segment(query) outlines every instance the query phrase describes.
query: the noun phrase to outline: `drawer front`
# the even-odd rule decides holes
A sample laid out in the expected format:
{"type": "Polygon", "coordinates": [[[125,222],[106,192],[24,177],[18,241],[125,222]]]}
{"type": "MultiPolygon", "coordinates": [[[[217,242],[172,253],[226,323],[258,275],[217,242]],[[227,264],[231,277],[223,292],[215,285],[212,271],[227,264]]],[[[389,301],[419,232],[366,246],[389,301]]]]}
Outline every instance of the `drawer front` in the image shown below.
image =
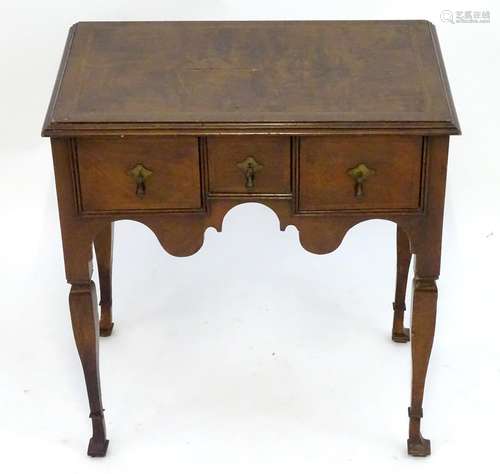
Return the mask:
{"type": "Polygon", "coordinates": [[[422,137],[404,136],[336,136],[334,137],[304,137],[300,139],[299,172],[299,211],[370,210],[415,210],[420,207],[423,139],[422,137]]]}
{"type": "Polygon", "coordinates": [[[250,136],[248,137],[208,137],[207,142],[209,177],[209,190],[211,194],[248,194],[252,195],[269,194],[291,194],[291,137],[274,137],[250,136]]]}
{"type": "Polygon", "coordinates": [[[140,210],[190,210],[200,209],[202,204],[201,195],[200,162],[198,141],[196,137],[129,137],[125,138],[79,138],[76,145],[80,189],[81,209],[86,212],[140,210]]]}

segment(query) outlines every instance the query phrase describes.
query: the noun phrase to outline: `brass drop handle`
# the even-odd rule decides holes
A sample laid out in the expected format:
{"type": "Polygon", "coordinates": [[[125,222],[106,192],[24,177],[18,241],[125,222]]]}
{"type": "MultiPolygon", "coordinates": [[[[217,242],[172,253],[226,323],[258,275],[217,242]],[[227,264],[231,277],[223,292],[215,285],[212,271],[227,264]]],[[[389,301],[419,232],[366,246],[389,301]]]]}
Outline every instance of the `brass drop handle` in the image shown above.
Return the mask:
{"type": "Polygon", "coordinates": [[[245,185],[247,189],[252,189],[255,185],[255,177],[256,173],[262,169],[264,166],[257,162],[253,157],[249,156],[246,159],[239,163],[237,163],[238,168],[242,171],[245,177],[245,185]]]}
{"type": "Polygon", "coordinates": [[[375,170],[371,169],[363,163],[361,163],[346,172],[353,178],[355,182],[355,186],[354,191],[355,197],[360,197],[364,196],[364,192],[363,185],[364,181],[371,175],[375,174],[375,170]]]}
{"type": "Polygon", "coordinates": [[[152,171],[148,169],[142,164],[139,163],[127,173],[132,176],[136,184],[136,194],[140,199],[144,198],[146,191],[146,180],[152,175],[152,171]]]}

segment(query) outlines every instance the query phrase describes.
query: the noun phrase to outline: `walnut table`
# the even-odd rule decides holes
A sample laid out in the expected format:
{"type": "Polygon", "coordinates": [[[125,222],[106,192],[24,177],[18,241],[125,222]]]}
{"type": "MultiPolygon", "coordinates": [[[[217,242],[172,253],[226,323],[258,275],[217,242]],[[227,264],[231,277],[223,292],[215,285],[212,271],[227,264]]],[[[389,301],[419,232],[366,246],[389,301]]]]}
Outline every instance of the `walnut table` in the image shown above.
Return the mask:
{"type": "Polygon", "coordinates": [[[301,245],[310,252],[325,254],[337,249],[348,229],[369,218],[387,219],[397,224],[398,263],[392,338],[397,342],[408,342],[410,334],[403,324],[405,290],[411,253],[415,255],[411,332],[412,346],[412,380],[408,452],[419,457],[430,454],[430,444],[420,433],[424,384],[434,334],[449,135],[460,133],[434,26],[426,21],[313,22],[180,22],[78,23],[71,28],[42,134],[51,138],[67,280],[71,285],[69,302],[74,334],[86,381],[93,431],[88,450],[89,456],[105,456],[107,445],[99,378],[98,337],[111,335],[111,278],[113,222],[124,218],[142,222],[154,232],[166,251],[177,256],[188,256],[200,249],[207,226],[220,229],[225,213],[240,202],[259,202],[271,207],[279,217],[281,229],[293,224],[299,231],[301,245]],[[92,245],[96,251],[101,293],[101,316],[99,325],[95,286],[92,280],[92,245]]]}

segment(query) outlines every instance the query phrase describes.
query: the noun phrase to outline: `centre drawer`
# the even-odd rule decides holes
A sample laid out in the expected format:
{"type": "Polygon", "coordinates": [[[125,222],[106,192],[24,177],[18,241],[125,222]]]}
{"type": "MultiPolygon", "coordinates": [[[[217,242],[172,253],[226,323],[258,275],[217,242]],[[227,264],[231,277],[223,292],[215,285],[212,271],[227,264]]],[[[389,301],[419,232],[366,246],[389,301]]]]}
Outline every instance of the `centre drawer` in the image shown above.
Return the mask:
{"type": "Polygon", "coordinates": [[[194,210],[202,208],[200,162],[198,141],[197,137],[108,137],[106,138],[79,138],[76,143],[76,151],[80,193],[81,207],[84,212],[97,212],[137,210],[194,210]]]}
{"type": "Polygon", "coordinates": [[[237,136],[207,137],[207,146],[209,177],[209,190],[212,195],[225,195],[229,194],[248,195],[291,195],[291,137],[274,136],[274,137],[253,135],[246,137],[237,136]]]}
{"type": "Polygon", "coordinates": [[[393,210],[415,210],[420,207],[421,201],[423,154],[423,138],[418,136],[342,136],[327,137],[304,137],[300,138],[299,179],[299,211],[372,210],[376,211],[393,210]]]}

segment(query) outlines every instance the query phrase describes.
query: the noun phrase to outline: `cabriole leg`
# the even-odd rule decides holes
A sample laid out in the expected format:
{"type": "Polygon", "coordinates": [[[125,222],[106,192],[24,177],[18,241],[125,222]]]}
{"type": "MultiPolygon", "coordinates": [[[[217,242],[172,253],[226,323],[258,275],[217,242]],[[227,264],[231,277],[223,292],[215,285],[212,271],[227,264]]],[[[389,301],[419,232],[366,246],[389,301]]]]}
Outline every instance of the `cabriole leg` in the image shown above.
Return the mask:
{"type": "Polygon", "coordinates": [[[102,231],[95,237],[94,245],[96,254],[99,278],[100,292],[100,322],[99,327],[101,336],[106,337],[111,335],[114,324],[112,320],[112,272],[113,250],[113,223],[108,223],[102,231]]]}
{"type": "Polygon", "coordinates": [[[409,341],[410,337],[409,329],[404,327],[404,314],[406,309],[405,300],[410,261],[411,261],[411,256],[408,238],[405,231],[399,226],[397,226],[397,271],[396,282],[395,299],[393,305],[394,314],[393,317],[392,340],[399,343],[405,343],[409,341]]]}
{"type": "Polygon", "coordinates": [[[422,407],[426,375],[433,342],[435,328],[437,297],[436,278],[421,278],[417,276],[414,280],[413,289],[413,299],[411,329],[412,363],[412,378],[411,405],[409,409],[409,438],[407,444],[409,454],[415,456],[428,456],[431,452],[430,441],[422,437],[420,427],[423,414],[422,407]]]}
{"type": "Polygon", "coordinates": [[[83,368],[90,408],[90,417],[92,421],[93,434],[88,447],[88,455],[94,457],[105,457],[109,441],[106,438],[106,431],[101,396],[98,351],[98,323],[96,290],[93,281],[86,283],[80,283],[72,285],[69,297],[72,324],[76,344],[83,368]]]}
{"type": "Polygon", "coordinates": [[[75,341],[82,365],[90,407],[90,417],[92,421],[93,434],[88,447],[88,455],[93,456],[105,456],[108,445],[101,397],[98,350],[98,321],[97,302],[95,285],[92,281],[92,242],[98,224],[79,217],[74,198],[74,152],[71,140],[64,138],[59,139],[51,138],[59,208],[66,277],[71,286],[69,297],[69,304],[75,341]]]}

